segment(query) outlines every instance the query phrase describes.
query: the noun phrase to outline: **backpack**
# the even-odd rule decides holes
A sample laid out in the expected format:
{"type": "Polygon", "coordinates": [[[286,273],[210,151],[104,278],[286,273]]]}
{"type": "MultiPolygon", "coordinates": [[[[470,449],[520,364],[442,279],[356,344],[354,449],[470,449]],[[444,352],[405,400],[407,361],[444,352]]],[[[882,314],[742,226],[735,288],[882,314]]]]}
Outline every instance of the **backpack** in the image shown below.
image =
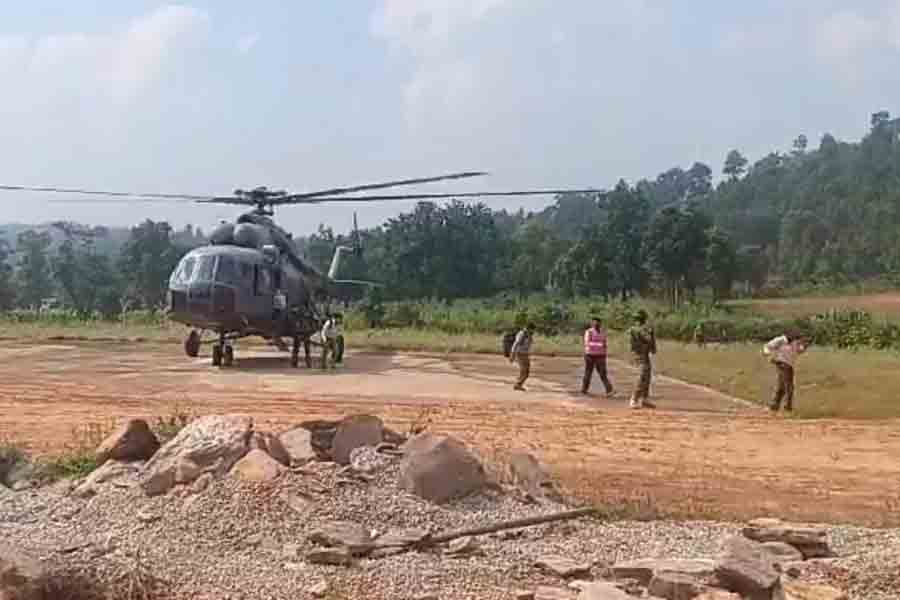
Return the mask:
{"type": "Polygon", "coordinates": [[[504,335],[502,339],[502,347],[503,353],[506,358],[510,358],[513,344],[514,344],[517,333],[516,332],[512,332],[504,335]]]}

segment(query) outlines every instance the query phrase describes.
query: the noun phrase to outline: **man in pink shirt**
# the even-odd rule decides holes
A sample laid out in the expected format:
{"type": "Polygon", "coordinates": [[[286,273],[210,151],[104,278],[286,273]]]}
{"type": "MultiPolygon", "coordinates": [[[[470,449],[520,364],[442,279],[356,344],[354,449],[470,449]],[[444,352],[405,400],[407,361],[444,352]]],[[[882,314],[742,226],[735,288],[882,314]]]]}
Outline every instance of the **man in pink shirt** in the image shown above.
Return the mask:
{"type": "Polygon", "coordinates": [[[607,333],[601,328],[599,318],[593,317],[591,327],[586,330],[584,336],[584,373],[582,385],[582,394],[587,394],[590,387],[593,371],[597,371],[604,386],[607,397],[613,397],[613,387],[608,377],[607,368],[607,333]]]}

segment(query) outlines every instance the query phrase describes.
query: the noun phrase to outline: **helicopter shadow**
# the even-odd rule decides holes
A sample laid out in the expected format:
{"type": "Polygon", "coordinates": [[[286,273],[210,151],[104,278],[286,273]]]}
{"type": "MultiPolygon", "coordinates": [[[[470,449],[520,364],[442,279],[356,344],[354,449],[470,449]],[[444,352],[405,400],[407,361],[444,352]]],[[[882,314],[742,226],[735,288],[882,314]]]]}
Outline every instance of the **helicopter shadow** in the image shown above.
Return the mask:
{"type": "Polygon", "coordinates": [[[297,376],[324,376],[365,374],[366,375],[380,375],[400,367],[396,354],[391,353],[357,352],[350,355],[345,355],[343,363],[334,368],[322,368],[321,356],[312,355],[311,360],[311,366],[307,367],[301,355],[299,367],[292,367],[289,363],[289,354],[236,357],[233,365],[222,369],[223,372],[274,374],[297,376]]]}

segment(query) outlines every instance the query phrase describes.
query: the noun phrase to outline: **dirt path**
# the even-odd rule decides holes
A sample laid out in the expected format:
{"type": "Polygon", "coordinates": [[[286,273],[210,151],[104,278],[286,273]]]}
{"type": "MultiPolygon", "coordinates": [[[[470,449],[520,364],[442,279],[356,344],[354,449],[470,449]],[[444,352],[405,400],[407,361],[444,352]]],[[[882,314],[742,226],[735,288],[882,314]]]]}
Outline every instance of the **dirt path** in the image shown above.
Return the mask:
{"type": "Polygon", "coordinates": [[[663,377],[654,382],[653,394],[658,410],[634,412],[625,406],[635,371],[623,363],[611,362],[611,377],[622,393],[614,400],[576,395],[581,367],[577,358],[536,358],[526,394],[510,389],[514,368],[498,356],[351,353],[342,369],[327,371],[287,368],[286,355],[264,351],[239,351],[236,366],[226,370],[211,369],[207,358],[187,359],[177,345],[33,344],[6,343],[0,347],[0,438],[20,444],[39,455],[63,450],[85,425],[103,428],[126,416],[153,419],[181,410],[199,413],[241,412],[253,415],[263,427],[279,430],[304,419],[336,417],[359,410],[378,414],[394,427],[405,430],[414,422],[431,419],[434,429],[455,433],[477,446],[489,458],[514,448],[528,448],[546,462],[568,487],[587,498],[648,510],[684,512],[708,516],[744,516],[775,513],[795,518],[880,525],[900,521],[900,431],[896,422],[802,421],[777,419],[717,392],[663,377]]]}

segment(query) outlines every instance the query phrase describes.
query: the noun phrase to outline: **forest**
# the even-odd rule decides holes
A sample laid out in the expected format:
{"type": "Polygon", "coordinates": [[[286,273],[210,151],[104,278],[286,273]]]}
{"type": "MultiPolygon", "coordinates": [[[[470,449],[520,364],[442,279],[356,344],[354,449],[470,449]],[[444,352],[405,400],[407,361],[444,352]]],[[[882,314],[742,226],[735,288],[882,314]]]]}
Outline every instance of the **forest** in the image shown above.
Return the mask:
{"type": "MultiPolygon", "coordinates": [[[[537,213],[491,211],[487,206],[454,201],[442,206],[425,202],[375,228],[359,232],[364,254],[347,264],[345,276],[383,282],[386,299],[435,299],[484,298],[507,292],[523,298],[536,292],[568,298],[627,299],[637,296],[664,297],[673,307],[693,298],[701,291],[714,302],[738,294],[765,294],[781,288],[802,285],[835,286],[866,280],[897,281],[900,273],[900,120],[881,110],[871,115],[869,130],[859,142],[843,142],[826,133],[812,149],[806,135],[798,135],[789,151],[774,151],[752,164],[736,148],[725,155],[716,185],[713,168],[702,163],[672,168],[651,179],[618,183],[612,189],[595,195],[578,194],[557,196],[553,205],[537,213]]],[[[38,307],[50,297],[76,312],[113,315],[132,308],[156,308],[164,301],[168,275],[184,252],[206,242],[202,230],[189,227],[176,231],[167,223],[146,220],[127,231],[63,222],[16,230],[0,225],[0,309],[38,307]]],[[[336,245],[352,241],[322,224],[314,235],[296,239],[300,251],[317,267],[326,271],[336,245]]]]}

